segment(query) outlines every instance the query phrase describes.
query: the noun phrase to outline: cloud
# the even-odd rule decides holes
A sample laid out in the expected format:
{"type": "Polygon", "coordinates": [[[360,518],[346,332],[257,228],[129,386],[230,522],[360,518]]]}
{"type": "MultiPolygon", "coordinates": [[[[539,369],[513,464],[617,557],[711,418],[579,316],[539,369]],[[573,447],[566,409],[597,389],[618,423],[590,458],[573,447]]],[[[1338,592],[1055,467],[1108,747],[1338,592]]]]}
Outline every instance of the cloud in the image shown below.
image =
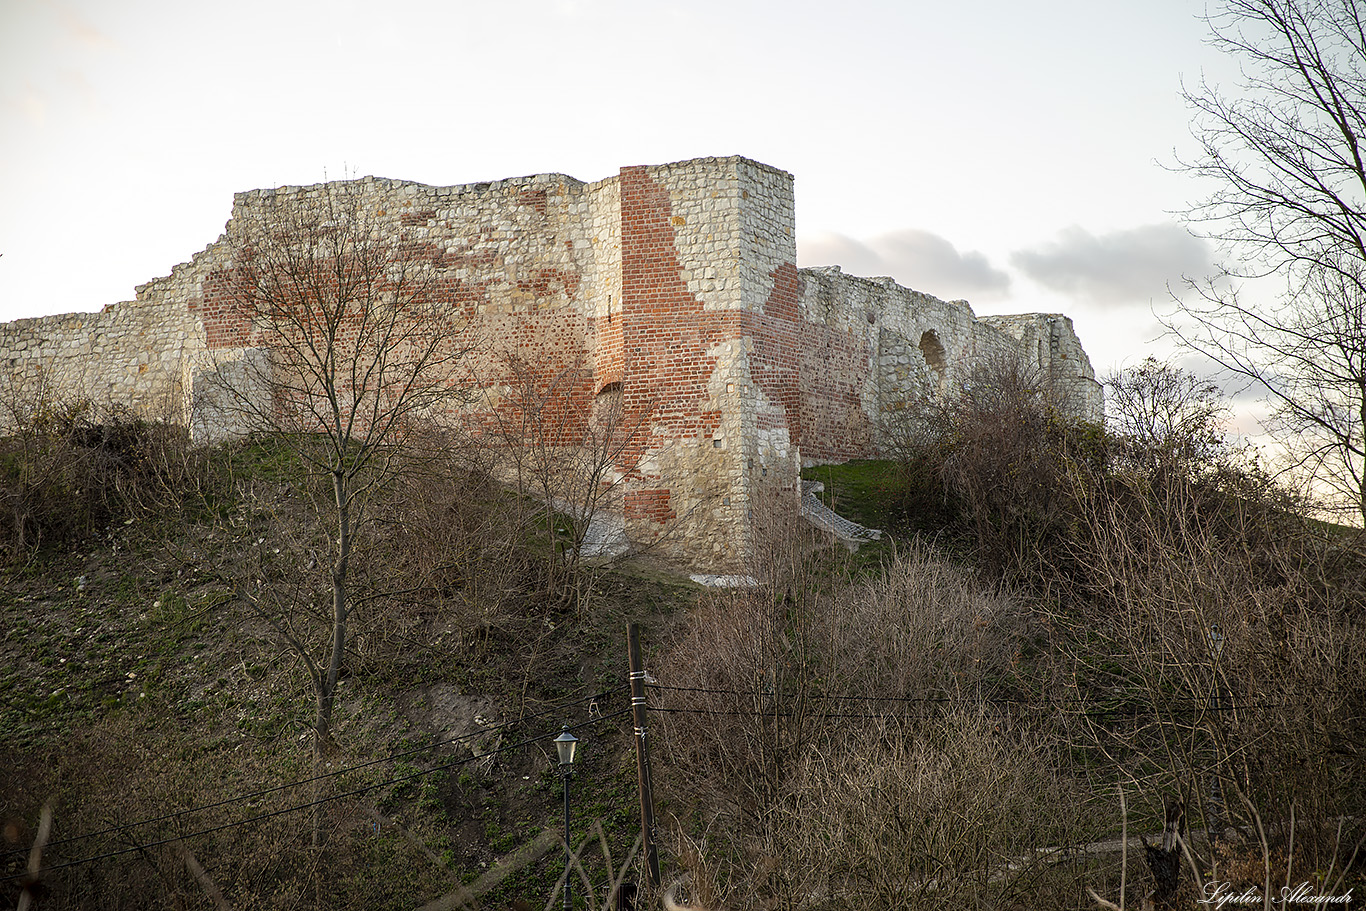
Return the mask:
{"type": "Polygon", "coordinates": [[[803,265],[839,265],[847,273],[864,276],[890,275],[902,284],[942,298],[962,297],[994,299],[1004,297],[1009,289],[1010,278],[1005,272],[994,267],[983,253],[976,251],[960,252],[949,240],[930,232],[916,229],[904,229],[876,237],[864,242],[839,234],[821,234],[799,239],[799,258],[803,265]]]}
{"type": "Polygon", "coordinates": [[[1063,230],[1055,241],[1032,248],[1015,251],[1010,258],[1011,265],[1045,288],[1078,298],[1080,302],[1106,304],[1147,303],[1156,298],[1165,297],[1168,285],[1178,286],[1183,275],[1198,277],[1211,272],[1214,252],[1209,244],[1174,223],[1158,223],[1096,235],[1076,226],[1063,230]]]}

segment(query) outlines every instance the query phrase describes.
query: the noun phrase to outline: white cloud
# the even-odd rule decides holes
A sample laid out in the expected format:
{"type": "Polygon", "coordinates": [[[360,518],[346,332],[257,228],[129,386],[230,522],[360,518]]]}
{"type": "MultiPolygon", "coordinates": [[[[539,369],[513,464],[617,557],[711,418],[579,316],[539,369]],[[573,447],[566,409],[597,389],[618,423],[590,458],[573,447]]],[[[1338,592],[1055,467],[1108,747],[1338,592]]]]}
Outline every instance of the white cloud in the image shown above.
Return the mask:
{"type": "Polygon", "coordinates": [[[847,273],[865,276],[889,275],[902,284],[942,298],[972,298],[999,299],[1009,292],[1010,278],[1005,272],[994,267],[983,253],[976,251],[960,251],[948,240],[934,233],[917,229],[903,229],[875,237],[865,242],[841,234],[829,233],[799,238],[799,260],[803,266],[838,265],[847,273]]]}
{"type": "Polygon", "coordinates": [[[1146,304],[1167,294],[1167,288],[1180,286],[1183,276],[1201,277],[1212,270],[1213,252],[1209,244],[1175,223],[1157,223],[1095,235],[1076,225],[1061,232],[1055,241],[1012,253],[1010,263],[1041,286],[1067,295],[1084,304],[1146,304]]]}

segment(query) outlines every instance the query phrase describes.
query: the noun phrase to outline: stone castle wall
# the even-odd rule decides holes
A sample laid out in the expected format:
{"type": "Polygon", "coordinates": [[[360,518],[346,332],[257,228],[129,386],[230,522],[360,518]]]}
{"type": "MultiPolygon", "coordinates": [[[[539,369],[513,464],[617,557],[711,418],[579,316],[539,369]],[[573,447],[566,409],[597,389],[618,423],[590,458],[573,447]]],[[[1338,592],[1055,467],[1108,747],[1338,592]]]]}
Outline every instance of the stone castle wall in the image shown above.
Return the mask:
{"type": "MultiPolygon", "coordinates": [[[[444,305],[460,318],[477,347],[462,363],[460,381],[480,393],[462,415],[475,432],[492,429],[515,397],[509,358],[543,379],[568,376],[582,427],[594,400],[612,396],[638,435],[616,465],[627,537],[698,568],[721,571],[741,570],[754,544],[755,511],[761,504],[799,500],[801,465],[875,455],[879,417],[894,403],[947,390],[986,357],[1002,353],[1031,360],[1070,392],[1077,412],[1098,418],[1100,402],[1090,365],[1066,317],[1047,315],[976,319],[965,302],[944,302],[885,279],[855,278],[835,268],[797,270],[791,174],[733,156],[623,169],[616,177],[588,184],[557,173],[448,188],[371,178],[344,184],[388,230],[422,246],[439,265],[444,305]]],[[[170,276],[139,287],[136,299],[97,312],[0,324],[0,380],[9,380],[12,396],[59,391],[188,422],[204,438],[232,435],[245,429],[214,397],[215,378],[270,359],[228,291],[236,228],[265,205],[314,198],[339,187],[323,185],[238,193],[225,234],[170,276]]]]}
{"type": "Polygon", "coordinates": [[[898,285],[890,278],[862,278],[844,274],[838,266],[801,270],[801,341],[798,345],[801,395],[799,417],[802,458],[805,464],[844,461],[877,452],[877,421],[910,399],[937,396],[968,381],[974,368],[1008,358],[1039,370],[1074,414],[1100,421],[1103,406],[1100,387],[1068,317],[1058,314],[1032,314],[977,318],[966,301],[945,301],[898,285]]]}

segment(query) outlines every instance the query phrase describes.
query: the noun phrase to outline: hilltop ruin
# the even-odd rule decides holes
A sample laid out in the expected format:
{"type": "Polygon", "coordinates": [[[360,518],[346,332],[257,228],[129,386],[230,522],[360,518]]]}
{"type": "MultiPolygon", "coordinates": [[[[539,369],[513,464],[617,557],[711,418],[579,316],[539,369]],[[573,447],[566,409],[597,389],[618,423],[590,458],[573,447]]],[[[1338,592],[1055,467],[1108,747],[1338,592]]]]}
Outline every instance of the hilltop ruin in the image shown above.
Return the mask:
{"type": "MultiPolygon", "coordinates": [[[[378,219],[433,249],[448,304],[483,341],[471,355],[460,380],[490,391],[505,383],[508,358],[574,373],[584,407],[606,395],[639,420],[641,443],[616,470],[620,496],[612,502],[628,539],[702,571],[741,572],[755,543],[755,506],[761,499],[797,508],[802,466],[875,456],[878,424],[886,410],[914,397],[937,395],[966,377],[974,365],[1003,354],[1037,366],[1077,415],[1098,419],[1101,389],[1069,319],[1056,313],[977,318],[965,301],[946,302],[883,278],[855,278],[836,268],[797,269],[792,175],[746,158],[728,157],[622,168],[617,176],[589,184],[557,173],[445,188],[372,177],[346,183],[378,219]]],[[[101,310],[0,324],[0,368],[20,395],[45,387],[158,415],[173,414],[205,439],[229,436],[245,429],[215,403],[209,384],[230,363],[271,356],[253,346],[251,329],[224,289],[233,254],[235,225],[262,203],[326,192],[323,185],[241,192],[223,236],[166,277],[138,287],[136,299],[101,310]]]]}

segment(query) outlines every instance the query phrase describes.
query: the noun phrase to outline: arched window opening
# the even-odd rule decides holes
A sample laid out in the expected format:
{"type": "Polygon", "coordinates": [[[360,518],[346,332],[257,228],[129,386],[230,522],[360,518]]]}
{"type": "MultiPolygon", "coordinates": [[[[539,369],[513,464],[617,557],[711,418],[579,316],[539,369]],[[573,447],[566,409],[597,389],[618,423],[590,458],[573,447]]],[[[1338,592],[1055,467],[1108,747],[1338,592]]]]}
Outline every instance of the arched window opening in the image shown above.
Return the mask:
{"type": "Polygon", "coordinates": [[[918,346],[928,366],[936,375],[941,380],[947,366],[947,356],[943,346],[934,330],[927,330],[922,335],[918,346]]]}
{"type": "Polygon", "coordinates": [[[612,430],[620,424],[623,407],[622,390],[622,384],[619,380],[605,384],[594,398],[591,408],[591,425],[597,430],[612,430]]]}

